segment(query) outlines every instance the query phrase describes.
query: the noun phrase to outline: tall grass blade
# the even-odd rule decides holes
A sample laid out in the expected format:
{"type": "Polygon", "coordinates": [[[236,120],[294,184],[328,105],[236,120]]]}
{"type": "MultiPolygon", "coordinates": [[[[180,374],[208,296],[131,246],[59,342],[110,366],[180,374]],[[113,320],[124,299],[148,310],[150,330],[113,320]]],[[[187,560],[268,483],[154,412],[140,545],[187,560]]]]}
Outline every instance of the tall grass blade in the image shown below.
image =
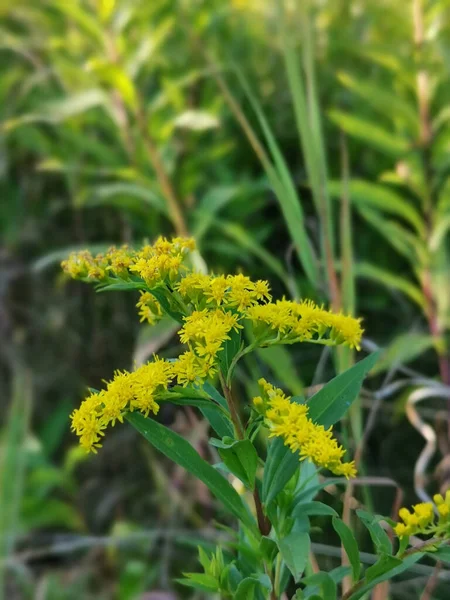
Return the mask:
{"type": "Polygon", "coordinates": [[[238,67],[234,66],[238,79],[256,115],[272,157],[273,163],[265,164],[265,169],[279,202],[291,237],[294,244],[300,261],[311,284],[317,289],[319,282],[319,276],[313,248],[307,234],[302,206],[287,165],[274,135],[256,97],[252,91],[243,73],[238,67]]]}
{"type": "Polygon", "coordinates": [[[4,432],[1,448],[0,463],[0,600],[7,600],[6,587],[6,574],[7,562],[14,549],[15,539],[19,526],[21,500],[25,471],[25,442],[28,430],[31,405],[31,386],[30,375],[24,368],[17,366],[13,382],[13,392],[9,415],[4,432]]]}

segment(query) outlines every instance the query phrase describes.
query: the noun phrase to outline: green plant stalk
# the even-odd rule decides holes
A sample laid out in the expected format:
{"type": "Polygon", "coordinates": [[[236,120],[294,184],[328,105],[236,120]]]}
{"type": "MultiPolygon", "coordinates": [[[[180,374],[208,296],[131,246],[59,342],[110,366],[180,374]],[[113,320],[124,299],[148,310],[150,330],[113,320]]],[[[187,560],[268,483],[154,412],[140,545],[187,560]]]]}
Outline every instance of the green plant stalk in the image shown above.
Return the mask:
{"type": "Polygon", "coordinates": [[[32,400],[30,373],[20,366],[16,364],[13,380],[13,391],[0,465],[0,600],[7,600],[5,575],[7,559],[13,550],[18,527],[19,512],[22,501],[23,486],[25,471],[25,452],[24,448],[25,440],[28,431],[32,400]]]}
{"type": "MultiPolygon", "coordinates": [[[[424,203],[428,243],[431,235],[431,228],[433,220],[433,214],[436,200],[431,183],[434,175],[432,163],[431,150],[434,139],[430,115],[430,83],[428,73],[424,68],[420,68],[417,73],[417,92],[420,128],[419,142],[426,185],[424,203]]],[[[431,256],[429,256],[421,277],[421,283],[426,305],[425,309],[431,333],[435,341],[439,364],[439,368],[442,381],[445,385],[450,385],[450,358],[447,349],[442,349],[442,342],[443,332],[440,327],[436,307],[430,267],[431,256]]],[[[424,8],[422,0],[414,0],[412,7],[413,12],[414,42],[417,52],[421,52],[425,41],[424,8]]],[[[450,399],[448,405],[448,434],[450,438],[450,399]]]]}
{"type": "MultiPolygon", "coordinates": [[[[231,389],[222,374],[219,375],[223,391],[230,412],[230,416],[238,439],[241,440],[245,439],[245,431],[242,424],[231,389]]],[[[271,529],[271,525],[264,513],[258,489],[255,485],[255,489],[253,495],[257,516],[258,526],[262,535],[268,535],[271,529]]]]}

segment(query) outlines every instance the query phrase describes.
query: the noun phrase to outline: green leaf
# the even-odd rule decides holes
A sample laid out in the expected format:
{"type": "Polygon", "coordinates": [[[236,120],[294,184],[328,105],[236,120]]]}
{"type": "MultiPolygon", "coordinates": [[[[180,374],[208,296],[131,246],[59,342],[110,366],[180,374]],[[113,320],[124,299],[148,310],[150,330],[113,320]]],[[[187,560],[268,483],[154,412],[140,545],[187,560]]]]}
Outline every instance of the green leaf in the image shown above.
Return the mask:
{"type": "Polygon", "coordinates": [[[208,382],[204,382],[202,386],[203,391],[215,401],[223,407],[223,408],[228,409],[227,402],[226,400],[214,386],[208,382]]]}
{"type": "MultiPolygon", "coordinates": [[[[348,183],[350,198],[352,203],[357,208],[362,207],[375,208],[389,214],[395,215],[404,219],[413,226],[416,231],[420,234],[424,234],[424,220],[411,203],[402,196],[385,185],[369,182],[364,180],[352,179],[348,183]]],[[[342,183],[339,181],[328,181],[328,190],[333,197],[340,198],[342,191],[342,183]]]]}
{"type": "Polygon", "coordinates": [[[262,500],[265,505],[270,504],[284,487],[295,473],[300,467],[298,453],[294,453],[286,446],[280,438],[275,438],[269,445],[267,459],[265,465],[262,486],[262,500]]]}
{"type": "Polygon", "coordinates": [[[153,209],[163,214],[167,215],[168,211],[167,207],[163,199],[152,190],[142,185],[131,182],[115,182],[105,184],[92,186],[88,191],[85,203],[89,206],[94,206],[111,204],[111,205],[130,210],[135,205],[153,209]]]}
{"type": "Polygon", "coordinates": [[[378,553],[391,554],[392,552],[392,544],[385,530],[379,525],[377,517],[362,510],[357,510],[356,513],[368,530],[372,540],[378,553]]]}
{"type": "Polygon", "coordinates": [[[302,579],[301,583],[305,584],[308,587],[304,590],[305,592],[305,598],[312,598],[308,593],[308,588],[313,587],[315,588],[320,587],[322,591],[322,598],[329,600],[335,600],[337,597],[337,586],[330,574],[324,572],[320,572],[302,579]]]}
{"type": "Polygon", "coordinates": [[[219,454],[227,468],[246,485],[249,489],[254,490],[257,465],[258,463],[258,456],[255,448],[249,439],[235,441],[226,447],[218,447],[219,454]]]}
{"type": "Polygon", "coordinates": [[[213,401],[209,399],[196,397],[188,397],[177,394],[169,393],[159,398],[160,400],[165,402],[169,402],[176,405],[183,406],[193,406],[202,409],[206,408],[224,416],[224,410],[213,401]]]}
{"type": "Polygon", "coordinates": [[[368,568],[365,573],[365,580],[369,583],[375,579],[393,570],[402,564],[402,560],[396,557],[387,554],[383,554],[376,563],[368,568]]]}
{"type": "Polygon", "coordinates": [[[206,574],[198,573],[185,573],[185,579],[176,579],[176,581],[182,585],[203,591],[211,592],[215,592],[219,590],[218,582],[214,576],[206,574]]]}
{"type": "Polygon", "coordinates": [[[414,564],[420,560],[425,555],[422,553],[416,553],[409,556],[405,559],[400,564],[378,576],[362,587],[347,600],[359,600],[365,596],[372,589],[381,582],[391,579],[407,570],[414,564]]]}
{"type": "MultiPolygon", "coordinates": [[[[14,365],[11,400],[9,408],[9,413],[3,431],[0,458],[0,562],[5,563],[13,552],[17,535],[20,530],[20,509],[24,495],[24,487],[26,471],[26,442],[29,429],[32,403],[32,384],[29,372],[20,366],[20,362],[16,361],[14,365]]],[[[5,578],[6,570],[1,564],[0,569],[0,597],[6,585],[5,578]]]]}
{"type": "Polygon", "coordinates": [[[425,306],[425,300],[423,294],[419,288],[408,280],[397,273],[393,273],[387,270],[366,262],[360,262],[355,264],[355,272],[358,277],[366,278],[372,280],[385,286],[402,292],[422,308],[425,306]]]}
{"type": "Polygon", "coordinates": [[[182,313],[178,311],[173,309],[168,300],[167,296],[167,292],[160,288],[153,288],[148,290],[158,301],[161,305],[165,313],[171,317],[172,319],[181,324],[184,324],[183,315],[182,313]]]}
{"type": "Polygon", "coordinates": [[[435,551],[431,552],[427,552],[427,555],[435,560],[441,561],[446,563],[450,563],[450,546],[445,544],[441,546],[435,551]]]}
{"type": "Polygon", "coordinates": [[[413,133],[417,133],[418,127],[418,114],[414,107],[412,106],[399,95],[393,92],[387,87],[383,88],[364,79],[353,77],[349,74],[344,72],[339,72],[337,76],[341,83],[364,99],[384,117],[396,119],[402,119],[413,133]]]}
{"type": "Polygon", "coordinates": [[[42,106],[40,110],[20,117],[11,119],[5,122],[3,126],[6,130],[10,130],[24,124],[36,122],[44,122],[53,124],[57,124],[70,118],[78,115],[98,106],[108,106],[108,100],[107,95],[102,91],[98,89],[90,89],[56,101],[50,102],[42,106]]]}
{"type": "Polygon", "coordinates": [[[334,378],[308,400],[308,405],[309,409],[308,414],[313,421],[322,425],[326,428],[331,426],[342,418],[358,395],[364,378],[367,373],[373,366],[378,359],[379,353],[377,352],[368,356],[354,365],[354,366],[334,378]]]}
{"type": "Polygon", "coordinates": [[[417,358],[428,349],[433,348],[433,338],[428,334],[411,332],[397,336],[393,342],[384,350],[383,350],[379,361],[372,370],[371,375],[395,368],[397,366],[406,364],[417,358]]]}
{"type": "Polygon", "coordinates": [[[101,283],[97,285],[96,290],[97,292],[112,291],[119,291],[142,290],[148,288],[144,282],[124,282],[120,281],[122,282],[118,282],[107,284],[106,285],[101,283]]]}
{"type": "Polygon", "coordinates": [[[229,333],[230,339],[225,341],[223,348],[218,355],[220,368],[223,375],[226,379],[229,373],[230,367],[233,359],[239,351],[241,347],[241,332],[233,330],[229,333]]]}
{"type": "Polygon", "coordinates": [[[298,504],[304,503],[313,499],[317,493],[322,490],[326,487],[332,485],[342,485],[346,486],[349,482],[346,478],[342,477],[343,478],[335,478],[327,479],[321,483],[305,489],[301,489],[295,498],[295,505],[298,504]]]}
{"type": "Polygon", "coordinates": [[[321,502],[315,501],[308,502],[296,504],[294,509],[292,512],[292,517],[305,516],[338,516],[337,512],[331,507],[321,502]]]}
{"type": "Polygon", "coordinates": [[[279,541],[278,544],[281,554],[295,581],[298,582],[304,571],[308,560],[310,548],[310,539],[309,534],[304,531],[297,531],[293,530],[286,536],[279,541]]]}
{"type": "Polygon", "coordinates": [[[138,413],[128,413],[126,419],[159,451],[202,481],[208,488],[222,503],[231,513],[255,532],[255,523],[243,503],[241,498],[228,481],[215,469],[200,457],[198,453],[189,442],[173,431],[151,419],[145,417],[138,413]]]}
{"type": "Polygon", "coordinates": [[[343,111],[333,109],[328,112],[328,117],[345,132],[350,135],[366,143],[376,149],[392,157],[397,158],[404,156],[409,151],[409,144],[407,140],[397,135],[392,134],[389,130],[373,124],[373,122],[352,115],[343,111]]]}
{"type": "Polygon", "coordinates": [[[334,517],[332,521],[333,527],[339,536],[352,568],[353,581],[357,581],[359,579],[361,566],[358,546],[355,538],[351,530],[341,519],[334,517]]]}
{"type": "MultiPolygon", "coordinates": [[[[233,426],[229,418],[228,418],[223,414],[216,411],[211,407],[206,407],[206,406],[200,409],[205,418],[206,418],[215,432],[222,438],[226,436],[232,437],[234,434],[233,426]]],[[[205,382],[202,386],[203,391],[224,408],[228,413],[228,407],[225,398],[217,391],[215,387],[208,382],[205,382]]]]}
{"type": "Polygon", "coordinates": [[[389,218],[378,210],[360,206],[359,212],[364,219],[381,234],[389,244],[410,263],[413,268],[418,264],[425,264],[428,251],[425,246],[422,240],[415,231],[411,231],[408,225],[400,221],[389,218]]]}
{"type": "Polygon", "coordinates": [[[233,596],[233,600],[255,600],[255,593],[257,589],[272,591],[272,585],[268,576],[264,574],[258,575],[253,575],[242,580],[239,584],[233,596]]]}
{"type": "Polygon", "coordinates": [[[260,548],[261,552],[265,559],[271,563],[275,560],[276,556],[278,553],[278,547],[274,539],[267,536],[263,536],[260,543],[260,548]]]}
{"type": "MultiPolygon", "coordinates": [[[[249,86],[247,80],[240,70],[235,68],[238,78],[253,108],[262,130],[268,147],[272,156],[273,164],[265,157],[260,157],[266,172],[280,205],[286,224],[295,247],[300,261],[310,282],[316,287],[318,280],[318,271],[313,249],[307,233],[302,205],[299,199],[293,180],[279,146],[259,103],[249,86]]],[[[256,137],[252,130],[251,136],[256,137]]]]}

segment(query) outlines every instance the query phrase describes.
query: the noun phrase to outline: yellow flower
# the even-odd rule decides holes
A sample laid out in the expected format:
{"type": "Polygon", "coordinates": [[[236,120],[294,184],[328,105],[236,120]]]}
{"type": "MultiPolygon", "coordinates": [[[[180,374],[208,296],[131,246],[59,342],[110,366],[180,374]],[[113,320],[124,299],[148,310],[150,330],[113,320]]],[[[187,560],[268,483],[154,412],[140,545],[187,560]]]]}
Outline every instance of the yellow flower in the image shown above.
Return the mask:
{"type": "Polygon", "coordinates": [[[258,304],[249,307],[244,315],[251,320],[259,335],[265,326],[278,336],[279,343],[291,343],[312,340],[320,341],[324,340],[336,344],[345,344],[358,349],[363,331],[359,320],[349,316],[333,313],[315,305],[312,301],[295,302],[282,299],[274,303],[258,304]]]}
{"type": "Polygon", "coordinates": [[[163,315],[162,309],[160,304],[153,295],[149,292],[144,292],[140,291],[140,298],[136,306],[139,310],[138,314],[140,317],[140,322],[147,321],[150,325],[154,325],[163,315]]]}
{"type": "Polygon", "coordinates": [[[98,393],[91,394],[84,400],[79,408],[74,410],[71,416],[72,424],[72,430],[79,436],[82,447],[89,451],[96,452],[101,445],[101,439],[104,435],[104,430],[110,425],[114,426],[117,421],[122,422],[126,412],[136,409],[147,416],[151,412],[155,414],[159,411],[158,397],[161,393],[166,391],[173,377],[173,368],[170,362],[155,357],[154,361],[140,367],[135,372],[116,371],[112,380],[106,384],[106,388],[98,393]]]}
{"type": "Polygon", "coordinates": [[[293,402],[281,391],[262,379],[258,382],[262,391],[262,397],[256,397],[256,404],[259,408],[263,404],[265,411],[265,417],[271,431],[270,437],[281,437],[286,445],[294,452],[298,451],[300,460],[309,459],[318,466],[329,470],[336,474],[349,478],[356,476],[356,469],[353,461],[348,463],[343,462],[344,450],[333,437],[331,428],[327,429],[320,425],[315,424],[308,416],[308,409],[307,405],[293,402]]]}
{"type": "Polygon", "coordinates": [[[438,523],[435,522],[434,511],[435,508],[432,502],[425,502],[417,504],[412,507],[412,512],[404,507],[399,510],[399,516],[401,520],[394,528],[395,532],[399,538],[407,536],[419,534],[434,535],[446,535],[445,529],[441,527],[448,528],[448,519],[450,515],[450,495],[447,491],[445,501],[441,494],[437,494],[433,497],[439,517],[438,523]]]}
{"type": "Polygon", "coordinates": [[[200,359],[192,351],[188,351],[179,356],[179,357],[173,364],[173,372],[176,377],[179,384],[185,386],[195,383],[202,383],[208,374],[210,368],[208,364],[200,359]]]}
{"type": "Polygon", "coordinates": [[[185,322],[183,328],[179,331],[180,339],[183,343],[188,344],[193,348],[198,356],[203,357],[208,360],[214,360],[219,351],[221,350],[225,341],[230,339],[230,334],[232,330],[236,331],[243,326],[238,323],[239,315],[219,309],[211,310],[205,309],[201,311],[195,311],[189,316],[184,318],[185,322]]]}

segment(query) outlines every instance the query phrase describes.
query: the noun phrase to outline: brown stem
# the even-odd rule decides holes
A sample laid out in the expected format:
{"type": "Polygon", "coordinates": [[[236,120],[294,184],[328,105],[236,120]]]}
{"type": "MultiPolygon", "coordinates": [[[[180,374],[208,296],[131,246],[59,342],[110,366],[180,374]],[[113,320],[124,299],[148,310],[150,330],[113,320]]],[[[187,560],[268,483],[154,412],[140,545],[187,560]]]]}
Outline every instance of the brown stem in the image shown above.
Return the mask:
{"type": "MultiPolygon", "coordinates": [[[[220,372],[219,376],[226,401],[229,409],[232,422],[238,439],[243,440],[245,437],[245,432],[240,418],[237,409],[233,396],[231,388],[227,384],[222,374],[220,372]]],[[[256,486],[253,494],[259,531],[262,535],[266,535],[270,532],[271,526],[270,522],[264,514],[262,504],[257,487],[256,486]]]]}
{"type": "Polygon", "coordinates": [[[420,600],[432,600],[433,594],[434,589],[438,583],[439,579],[439,574],[442,568],[442,564],[439,560],[435,565],[432,576],[430,577],[422,594],[420,600]]]}
{"type": "Polygon", "coordinates": [[[223,375],[219,372],[219,376],[224,394],[230,413],[231,419],[233,423],[236,434],[239,440],[244,440],[245,434],[243,426],[236,407],[231,388],[227,384],[223,375]]]}
{"type": "Polygon", "coordinates": [[[188,237],[188,230],[181,208],[181,204],[178,198],[173,185],[170,179],[155,143],[151,135],[148,130],[144,112],[141,105],[136,112],[136,116],[140,132],[151,163],[154,169],[163,194],[167,202],[171,218],[177,234],[183,237],[188,237]]]}
{"type": "Polygon", "coordinates": [[[258,525],[260,532],[263,536],[269,535],[271,528],[271,524],[268,518],[264,514],[262,504],[257,487],[255,485],[255,489],[253,493],[253,496],[256,510],[258,525]]]}

